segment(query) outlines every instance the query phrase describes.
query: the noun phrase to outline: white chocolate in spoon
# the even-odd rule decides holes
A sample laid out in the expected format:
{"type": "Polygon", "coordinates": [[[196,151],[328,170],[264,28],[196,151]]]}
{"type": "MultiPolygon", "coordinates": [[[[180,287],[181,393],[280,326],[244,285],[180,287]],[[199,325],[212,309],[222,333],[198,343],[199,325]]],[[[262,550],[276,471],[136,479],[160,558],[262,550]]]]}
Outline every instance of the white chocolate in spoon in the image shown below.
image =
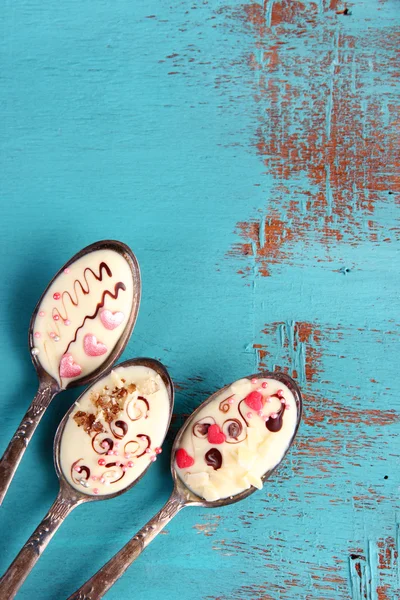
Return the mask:
{"type": "Polygon", "coordinates": [[[295,399],[289,388],[277,380],[257,378],[252,380],[242,379],[232,384],[199,412],[195,420],[184,433],[179,447],[176,452],[175,461],[178,475],[193,492],[209,502],[234,496],[253,486],[262,489],[262,476],[273,468],[280,462],[292,440],[297,423],[297,409],[295,399]]]}
{"type": "Polygon", "coordinates": [[[34,346],[31,350],[46,371],[64,388],[71,382],[89,375],[103,364],[121,337],[131,312],[134,294],[132,273],[128,263],[122,255],[111,249],[103,249],[88,253],[69,265],[52,283],[43,298],[38,309],[33,329],[34,346]]]}
{"type": "Polygon", "coordinates": [[[152,368],[136,365],[125,367],[118,367],[91,387],[80,399],[78,404],[71,413],[63,430],[60,449],[60,464],[62,472],[70,484],[80,491],[90,495],[103,495],[112,494],[125,488],[138,478],[160,452],[169,421],[170,404],[166,387],[161,377],[152,368]]]}

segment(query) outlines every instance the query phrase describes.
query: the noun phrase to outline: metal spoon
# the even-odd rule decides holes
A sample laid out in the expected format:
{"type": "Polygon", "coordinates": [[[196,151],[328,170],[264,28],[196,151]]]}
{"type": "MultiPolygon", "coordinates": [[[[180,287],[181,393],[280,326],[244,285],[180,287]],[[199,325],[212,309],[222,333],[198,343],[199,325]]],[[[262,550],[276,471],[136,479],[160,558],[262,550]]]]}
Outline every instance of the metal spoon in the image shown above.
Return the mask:
{"type": "MultiPolygon", "coordinates": [[[[33,434],[45,411],[54,397],[65,389],[86,384],[90,382],[103,373],[116,361],[123,351],[131,335],[137,316],[139,308],[141,291],[141,282],[139,266],[136,258],[128,246],[118,241],[104,240],[90,245],[79,252],[64,265],[50,282],[36,306],[31,319],[29,330],[29,344],[31,351],[31,357],[39,379],[39,389],[23,419],[0,460],[0,506],[4,498],[18,466],[33,434]],[[133,295],[130,310],[124,322],[117,331],[121,330],[120,335],[113,348],[100,365],[92,371],[67,383],[60,378],[59,382],[45,370],[40,361],[41,357],[35,345],[37,337],[35,339],[34,327],[41,304],[46,294],[58,277],[69,270],[76,261],[94,252],[112,250],[125,259],[130,271],[133,283],[133,295]]],[[[80,281],[81,295],[86,293],[82,288],[86,284],[86,268],[79,282],[73,286],[75,293],[80,281]]],[[[102,276],[102,265],[92,264],[93,269],[102,276]]],[[[105,297],[96,299],[99,303],[104,305],[105,297]]],[[[54,334],[53,338],[63,344],[63,340],[54,334]]],[[[64,291],[60,296],[59,302],[63,302],[64,291]]],[[[66,335],[71,332],[64,328],[66,335]]],[[[89,323],[93,315],[88,315],[89,323]]],[[[109,292],[108,296],[117,297],[109,292]]]]}
{"type": "MultiPolygon", "coordinates": [[[[175,467],[175,453],[181,442],[183,434],[192,424],[201,410],[230,386],[228,385],[216,392],[197,408],[188,419],[178,433],[174,442],[171,455],[171,470],[174,486],[171,496],[164,506],[136,535],[93,576],[74,593],[67,600],[97,600],[105,594],[124,573],[127,569],[139,556],[146,547],[180,510],[187,506],[200,506],[208,508],[214,508],[235,503],[246,498],[254,492],[257,488],[251,487],[234,496],[214,501],[207,501],[192,492],[182,481],[177,474],[175,467]]],[[[269,378],[285,384],[293,394],[297,408],[297,422],[290,442],[281,462],[286,455],[294,441],[300,423],[302,411],[302,399],[300,391],[295,382],[287,374],[265,372],[248,376],[248,379],[257,378],[269,378]]],[[[279,463],[274,468],[266,472],[262,478],[264,483],[277,468],[279,463]]]]}
{"type": "MultiPolygon", "coordinates": [[[[60,490],[54,503],[40,524],[25,544],[0,581],[0,599],[7,600],[13,598],[34,566],[50,540],[69,513],[79,504],[113,498],[125,492],[137,484],[146,472],[151,463],[146,468],[131,484],[119,491],[105,495],[90,495],[76,489],[69,483],[61,469],[60,452],[62,436],[70,414],[75,409],[74,404],[62,419],[55,436],[53,453],[56,472],[60,482],[60,490]]],[[[145,358],[136,358],[124,362],[116,367],[128,367],[134,365],[144,366],[152,369],[160,376],[166,387],[169,403],[169,416],[165,429],[164,438],[167,432],[172,414],[174,398],[174,391],[173,384],[167,371],[163,365],[156,360],[145,358]]],[[[91,387],[95,386],[106,374],[97,379],[91,387]]],[[[88,392],[89,387],[81,396],[88,392]]]]}

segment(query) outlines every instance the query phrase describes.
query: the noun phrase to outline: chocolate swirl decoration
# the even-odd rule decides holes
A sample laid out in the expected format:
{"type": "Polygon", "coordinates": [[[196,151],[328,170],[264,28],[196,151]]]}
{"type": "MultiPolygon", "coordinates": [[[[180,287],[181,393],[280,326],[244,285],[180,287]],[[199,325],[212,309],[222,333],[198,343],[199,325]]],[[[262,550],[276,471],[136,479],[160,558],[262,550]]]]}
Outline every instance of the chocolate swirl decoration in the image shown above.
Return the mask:
{"type": "Polygon", "coordinates": [[[140,441],[132,440],[126,442],[124,448],[124,452],[132,455],[132,457],[140,458],[142,456],[146,454],[146,450],[151,447],[151,439],[148,435],[144,434],[137,434],[136,439],[140,441]]]}
{"type": "Polygon", "coordinates": [[[220,451],[216,448],[211,448],[205,455],[205,460],[207,465],[212,467],[215,471],[221,468],[222,464],[222,455],[220,451]]]}
{"type": "Polygon", "coordinates": [[[229,411],[231,406],[229,402],[233,397],[234,395],[231,396],[221,401],[219,405],[219,410],[224,413],[230,412],[229,411]]]}
{"type": "Polygon", "coordinates": [[[247,426],[249,426],[249,423],[244,416],[241,409],[241,405],[244,401],[244,398],[238,405],[238,411],[240,414],[246,425],[247,426]]]}
{"type": "Polygon", "coordinates": [[[146,443],[147,441],[147,445],[140,454],[137,455],[137,458],[139,458],[145,454],[147,449],[149,449],[151,446],[151,440],[150,436],[143,434],[138,434],[136,437],[146,443]]]}
{"type": "MultiPolygon", "coordinates": [[[[276,418],[271,418],[271,415],[268,420],[265,424],[267,426],[266,427],[269,431],[274,433],[279,431],[282,427],[283,421],[283,417],[285,410],[286,406],[283,402],[280,409],[277,414],[276,418]]],[[[275,395],[273,396],[277,398],[280,400],[282,399],[279,396],[275,395]]]]}
{"type": "Polygon", "coordinates": [[[236,418],[232,418],[227,420],[223,423],[222,430],[225,435],[225,439],[226,443],[232,444],[236,444],[244,441],[247,437],[247,433],[248,432],[244,431],[242,423],[236,418]],[[240,437],[243,432],[244,436],[240,437]]]}
{"type": "Polygon", "coordinates": [[[121,440],[125,436],[128,431],[128,425],[125,421],[121,420],[116,420],[110,424],[110,428],[111,432],[116,439],[121,440]]]}
{"type": "Polygon", "coordinates": [[[124,446],[124,453],[127,454],[131,454],[133,457],[140,447],[139,441],[131,440],[127,442],[126,442],[124,446]]]}
{"type": "Polygon", "coordinates": [[[215,419],[211,416],[206,416],[195,423],[192,428],[192,432],[194,436],[201,439],[206,439],[208,432],[208,430],[211,425],[216,423],[215,419]]]}
{"type": "Polygon", "coordinates": [[[80,458],[74,462],[71,466],[70,475],[71,473],[71,478],[76,484],[80,484],[82,479],[88,482],[91,472],[88,466],[82,465],[78,465],[79,461],[83,460],[83,458],[80,458]]]}
{"type": "Polygon", "coordinates": [[[138,396],[137,400],[133,399],[127,403],[126,410],[127,415],[131,421],[137,421],[145,415],[145,419],[149,418],[148,417],[148,412],[150,409],[149,403],[146,398],[142,396],[138,396]],[[134,411],[138,411],[135,413],[134,411]]]}
{"type": "Polygon", "coordinates": [[[110,462],[105,465],[107,470],[102,473],[101,478],[104,478],[107,482],[111,484],[115,483],[119,481],[124,477],[125,473],[121,465],[114,462],[110,462]]]}
{"type": "Polygon", "coordinates": [[[98,454],[101,455],[107,454],[108,451],[112,451],[114,446],[114,442],[111,438],[107,437],[107,433],[100,432],[93,437],[91,442],[93,450],[98,454]]]}

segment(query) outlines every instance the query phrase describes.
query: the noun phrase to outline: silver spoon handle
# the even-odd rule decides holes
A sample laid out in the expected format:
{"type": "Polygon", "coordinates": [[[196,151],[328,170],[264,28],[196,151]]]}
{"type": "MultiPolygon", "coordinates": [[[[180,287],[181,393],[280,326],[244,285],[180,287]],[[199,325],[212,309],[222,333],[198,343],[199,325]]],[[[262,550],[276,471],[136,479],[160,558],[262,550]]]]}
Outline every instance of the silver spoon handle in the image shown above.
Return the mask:
{"type": "Polygon", "coordinates": [[[74,593],[67,600],[97,600],[103,597],[104,595],[124,573],[127,569],[139,556],[145,548],[156,536],[185,505],[181,498],[174,491],[170,498],[164,506],[136,535],[93,576],[74,593]]]}
{"type": "Polygon", "coordinates": [[[40,524],[33,533],[23,547],[8,569],[0,580],[0,598],[3,600],[9,600],[15,597],[19,589],[38,560],[50,540],[66,517],[78,503],[76,499],[65,497],[60,491],[54,503],[40,524]]]}
{"type": "Polygon", "coordinates": [[[46,381],[40,384],[38,391],[23,419],[5,451],[3,456],[0,461],[0,505],[1,505],[18,466],[33,434],[45,411],[55,394],[53,386],[50,381],[46,381]]]}

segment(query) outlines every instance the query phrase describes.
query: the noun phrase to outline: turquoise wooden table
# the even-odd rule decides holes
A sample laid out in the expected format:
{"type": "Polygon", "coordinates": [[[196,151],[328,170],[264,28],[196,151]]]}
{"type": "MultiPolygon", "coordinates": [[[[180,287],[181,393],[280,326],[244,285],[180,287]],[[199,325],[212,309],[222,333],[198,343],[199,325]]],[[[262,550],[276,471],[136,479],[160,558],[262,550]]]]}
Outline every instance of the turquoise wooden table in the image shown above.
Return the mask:
{"type": "MultiPolygon", "coordinates": [[[[298,441],[284,465],[263,490],[241,503],[220,510],[190,509],[179,515],[108,594],[109,600],[348,600],[394,600],[399,598],[399,455],[398,331],[399,297],[398,259],[399,173],[397,169],[399,110],[399,3],[395,0],[370,0],[348,5],[349,11],[335,0],[242,2],[89,0],[65,2],[6,0],[1,9],[1,291],[0,371],[3,384],[1,396],[1,453],[6,446],[37,388],[27,346],[27,330],[31,312],[45,285],[64,261],[82,247],[101,238],[118,238],[130,245],[141,263],[144,293],[137,326],[123,357],[150,355],[168,366],[177,388],[175,416],[168,444],[185,416],[216,388],[260,368],[282,369],[295,376],[305,395],[305,414],[298,441]]],[[[171,490],[167,450],[137,487],[115,500],[79,507],[61,528],[21,590],[20,600],[63,600],[119,549],[161,506],[171,490]]],[[[60,395],[42,420],[1,509],[1,568],[3,572],[48,509],[58,488],[52,462],[52,442],[58,422],[81,389],[60,395]]]]}

